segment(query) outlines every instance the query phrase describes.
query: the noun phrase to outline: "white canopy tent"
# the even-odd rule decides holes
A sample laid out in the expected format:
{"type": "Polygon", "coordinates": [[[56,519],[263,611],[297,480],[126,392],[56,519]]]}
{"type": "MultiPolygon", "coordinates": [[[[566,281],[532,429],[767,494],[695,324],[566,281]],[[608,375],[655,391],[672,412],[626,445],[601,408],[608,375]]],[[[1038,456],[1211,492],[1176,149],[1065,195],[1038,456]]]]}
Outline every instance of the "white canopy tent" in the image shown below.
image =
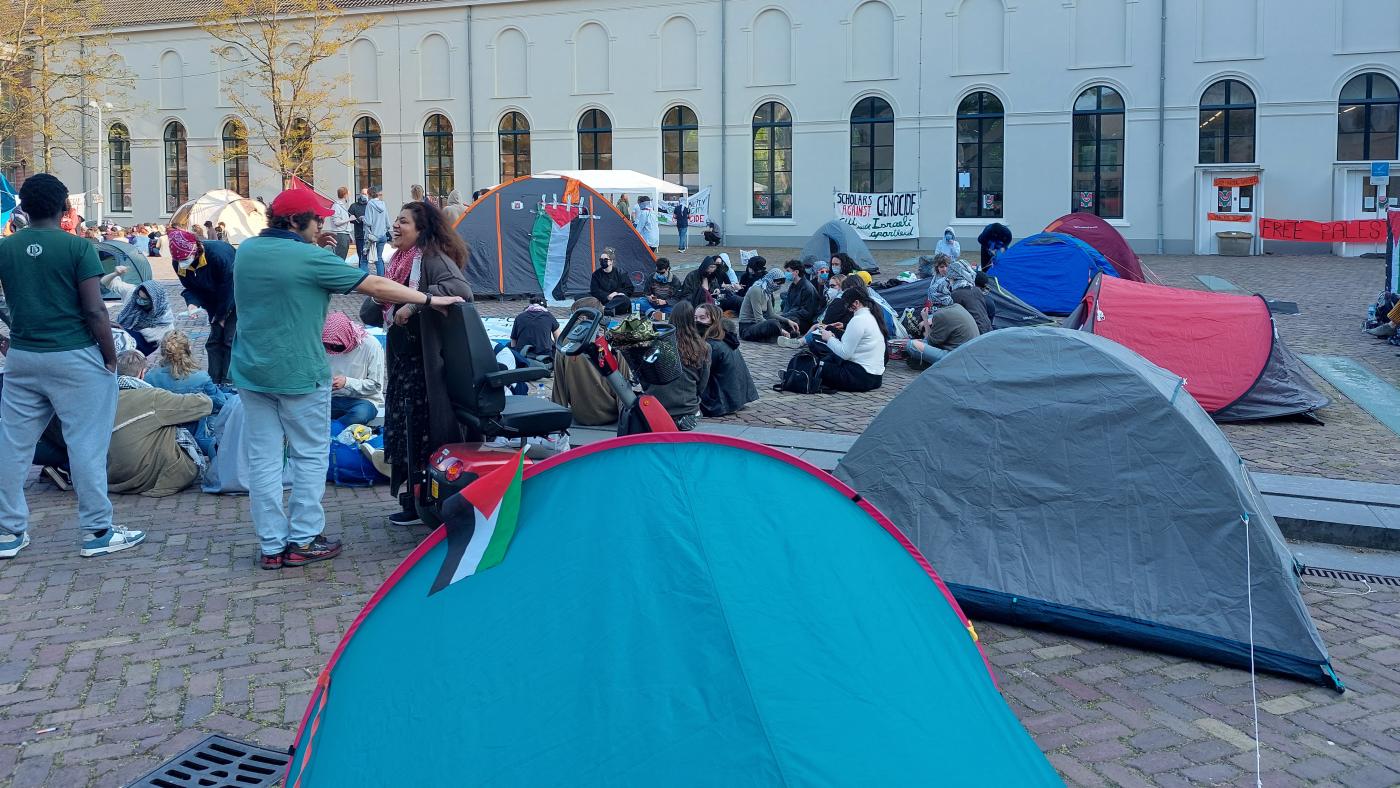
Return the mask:
{"type": "Polygon", "coordinates": [[[686,187],[631,170],[549,170],[536,175],[572,178],[581,182],[598,192],[611,196],[625,194],[629,195],[629,199],[635,204],[635,195],[647,194],[655,201],[659,201],[663,195],[683,195],[688,193],[686,187]]]}
{"type": "Polygon", "coordinates": [[[208,192],[180,206],[173,214],[170,224],[185,229],[203,225],[206,221],[215,224],[224,223],[228,242],[236,246],[244,239],[255,236],[267,226],[266,212],[261,203],[241,196],[231,190],[217,189],[208,192]]]}

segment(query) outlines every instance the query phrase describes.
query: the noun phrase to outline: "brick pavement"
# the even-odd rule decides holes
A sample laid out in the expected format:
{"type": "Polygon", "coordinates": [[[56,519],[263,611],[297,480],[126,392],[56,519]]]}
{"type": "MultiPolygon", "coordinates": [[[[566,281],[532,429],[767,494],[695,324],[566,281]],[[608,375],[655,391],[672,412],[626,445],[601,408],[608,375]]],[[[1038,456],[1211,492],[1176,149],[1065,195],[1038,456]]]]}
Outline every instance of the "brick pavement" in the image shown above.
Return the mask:
{"type": "MultiPolygon", "coordinates": [[[[213,731],[279,748],[289,744],[317,672],[368,595],[425,533],[423,528],[390,529],[381,520],[393,507],[383,490],[331,489],[326,501],[329,530],[348,539],[347,553],[331,562],[273,573],[256,570],[246,499],[212,497],[190,492],[158,501],[118,496],[115,501],[119,521],[150,531],[149,544],[115,556],[80,560],[74,545],[72,497],[35,480],[30,487],[35,542],[18,560],[0,563],[0,785],[109,786],[129,781],[213,731]]],[[[1249,784],[1253,763],[1249,673],[1040,631],[982,623],[977,626],[1008,701],[1067,781],[1085,785],[1249,784]]],[[[1265,785],[1379,786],[1400,784],[1400,589],[1330,582],[1311,578],[1305,597],[1349,691],[1343,694],[1263,675],[1258,682],[1265,785]]],[[[1280,330],[1297,351],[1350,354],[1395,383],[1397,362],[1389,346],[1374,346],[1356,331],[1359,309],[1379,286],[1378,263],[1313,258],[1218,259],[1172,258],[1148,261],[1169,282],[1190,286],[1192,273],[1214,273],[1272,296],[1302,301],[1304,315],[1280,319],[1280,330]]],[[[1256,468],[1390,481],[1400,477],[1369,449],[1395,443],[1371,418],[1343,401],[1326,411],[1327,427],[1284,423],[1228,428],[1231,440],[1256,468]]],[[[893,386],[864,397],[766,397],[737,420],[757,424],[857,432],[897,389],[893,386]]],[[[771,382],[786,354],[767,348],[745,352],[760,384],[771,382]]],[[[488,314],[509,314],[516,305],[486,303],[488,314]]]]}

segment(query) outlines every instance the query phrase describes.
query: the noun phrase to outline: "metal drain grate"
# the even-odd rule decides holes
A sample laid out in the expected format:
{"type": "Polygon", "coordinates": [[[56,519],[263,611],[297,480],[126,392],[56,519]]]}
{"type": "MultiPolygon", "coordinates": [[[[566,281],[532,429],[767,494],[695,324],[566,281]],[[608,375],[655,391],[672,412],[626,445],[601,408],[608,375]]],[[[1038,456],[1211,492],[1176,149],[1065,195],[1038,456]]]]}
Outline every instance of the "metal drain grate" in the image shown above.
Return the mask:
{"type": "Polygon", "coordinates": [[[272,785],[280,780],[290,758],[289,754],[248,744],[217,735],[212,735],[131,784],[127,788],[255,788],[272,785]]]}
{"type": "Polygon", "coordinates": [[[1400,577],[1386,576],[1306,566],[1302,569],[1302,574],[1331,579],[1355,582],[1363,582],[1378,585],[1400,587],[1400,577]]]}

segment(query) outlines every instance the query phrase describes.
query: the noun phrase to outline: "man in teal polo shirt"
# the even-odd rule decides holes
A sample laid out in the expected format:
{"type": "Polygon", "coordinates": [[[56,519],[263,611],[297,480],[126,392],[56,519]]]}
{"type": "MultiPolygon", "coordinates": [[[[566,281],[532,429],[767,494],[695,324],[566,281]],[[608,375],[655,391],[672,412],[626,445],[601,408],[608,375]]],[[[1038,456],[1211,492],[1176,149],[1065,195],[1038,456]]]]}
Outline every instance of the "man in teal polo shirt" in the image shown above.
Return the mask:
{"type": "Polygon", "coordinates": [[[419,303],[440,308],[463,300],[456,297],[429,296],[385,278],[366,274],[334,255],[335,236],[321,231],[324,220],[332,213],[310,189],[289,189],[274,199],[268,210],[268,228],[239,246],[234,265],[235,302],[239,304],[239,325],[232,353],[230,376],[240,392],[245,407],[244,457],[249,473],[251,514],[260,543],[260,564],[263,569],[297,566],[338,556],[342,544],[325,537],[322,500],[329,461],[331,374],[321,337],[331,295],[359,292],[391,304],[419,303]],[[288,509],[283,508],[282,472],[284,444],[292,469],[292,489],[288,509]]]}

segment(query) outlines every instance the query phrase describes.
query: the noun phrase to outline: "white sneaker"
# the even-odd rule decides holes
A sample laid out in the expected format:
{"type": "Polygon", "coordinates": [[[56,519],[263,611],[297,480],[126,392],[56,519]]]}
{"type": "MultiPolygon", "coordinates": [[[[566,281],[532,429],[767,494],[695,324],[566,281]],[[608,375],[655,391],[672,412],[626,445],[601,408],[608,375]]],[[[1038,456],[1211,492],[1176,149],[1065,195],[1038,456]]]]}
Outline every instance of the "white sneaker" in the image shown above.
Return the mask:
{"type": "Polygon", "coordinates": [[[103,536],[89,538],[82,542],[80,553],[81,557],[89,557],[117,552],[137,545],[145,540],[145,532],[129,529],[119,526],[112,526],[103,536]]]}
{"type": "Polygon", "coordinates": [[[0,536],[0,559],[14,558],[22,549],[28,546],[30,540],[26,532],[18,536],[8,535],[0,536]]]}
{"type": "Polygon", "coordinates": [[[801,338],[796,338],[779,336],[775,342],[781,347],[788,348],[801,348],[805,346],[805,341],[801,338]]]}

